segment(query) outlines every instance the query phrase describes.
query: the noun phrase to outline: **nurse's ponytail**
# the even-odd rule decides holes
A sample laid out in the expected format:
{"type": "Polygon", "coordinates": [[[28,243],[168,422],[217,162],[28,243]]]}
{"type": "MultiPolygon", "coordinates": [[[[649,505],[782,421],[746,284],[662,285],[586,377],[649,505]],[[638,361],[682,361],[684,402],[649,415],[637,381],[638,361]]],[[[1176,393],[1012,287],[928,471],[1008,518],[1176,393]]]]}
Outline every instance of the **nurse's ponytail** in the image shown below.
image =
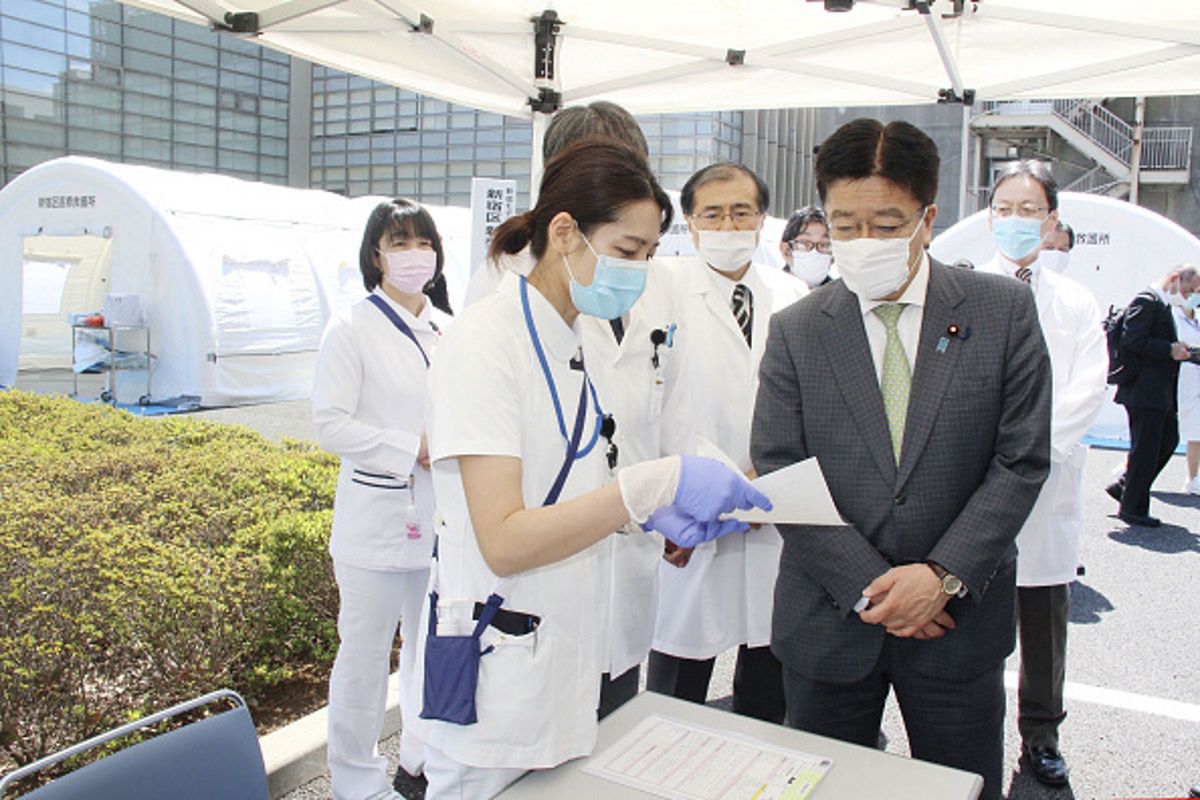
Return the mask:
{"type": "Polygon", "coordinates": [[[539,259],[547,252],[549,222],[562,211],[570,214],[585,235],[597,226],[615,221],[626,204],[651,199],[660,207],[660,233],[668,230],[673,214],[670,198],[658,184],[643,154],[609,137],[587,137],[567,147],[546,164],[536,206],[528,212],[510,218],[495,230],[488,255],[494,262],[506,255],[519,254],[527,245],[534,258],[539,259]]]}
{"type": "Polygon", "coordinates": [[[491,244],[489,248],[489,258],[494,262],[503,254],[514,255],[522,251],[532,240],[536,227],[534,213],[530,211],[510,217],[494,231],[491,244]]]}

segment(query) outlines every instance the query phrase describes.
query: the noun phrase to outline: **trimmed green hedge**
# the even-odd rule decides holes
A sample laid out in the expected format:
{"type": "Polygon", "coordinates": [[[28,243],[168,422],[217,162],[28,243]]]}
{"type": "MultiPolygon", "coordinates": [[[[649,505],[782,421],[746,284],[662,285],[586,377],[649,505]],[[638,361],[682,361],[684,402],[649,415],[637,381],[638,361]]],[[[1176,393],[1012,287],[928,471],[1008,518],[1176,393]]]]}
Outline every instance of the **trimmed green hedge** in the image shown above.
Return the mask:
{"type": "Polygon", "coordinates": [[[336,650],[337,593],[327,549],[338,464],[335,458],[310,444],[288,441],[278,445],[241,426],[176,419],[146,420],[107,407],[14,391],[0,392],[0,747],[20,765],[120,723],[221,686],[235,687],[252,703],[301,667],[331,663],[336,650]]]}

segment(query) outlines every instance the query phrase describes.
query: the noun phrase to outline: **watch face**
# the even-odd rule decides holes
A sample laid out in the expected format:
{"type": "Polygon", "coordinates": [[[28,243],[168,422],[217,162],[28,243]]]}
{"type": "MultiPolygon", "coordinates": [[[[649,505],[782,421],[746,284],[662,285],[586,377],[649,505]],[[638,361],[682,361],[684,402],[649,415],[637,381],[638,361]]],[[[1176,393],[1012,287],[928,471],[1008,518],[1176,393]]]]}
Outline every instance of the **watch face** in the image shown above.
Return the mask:
{"type": "Polygon", "coordinates": [[[961,590],[963,585],[960,579],[953,575],[947,573],[942,580],[942,589],[945,594],[952,595],[957,595],[961,590]]]}

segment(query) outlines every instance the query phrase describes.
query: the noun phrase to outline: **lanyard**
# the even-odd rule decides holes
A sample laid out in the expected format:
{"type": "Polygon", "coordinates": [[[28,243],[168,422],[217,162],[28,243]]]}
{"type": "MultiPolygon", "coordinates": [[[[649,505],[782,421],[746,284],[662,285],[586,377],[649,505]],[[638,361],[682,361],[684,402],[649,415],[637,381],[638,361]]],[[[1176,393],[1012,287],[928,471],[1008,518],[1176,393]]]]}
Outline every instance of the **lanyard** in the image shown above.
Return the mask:
{"type": "Polygon", "coordinates": [[[389,320],[399,331],[410,339],[420,352],[428,368],[430,360],[424,349],[420,344],[411,328],[384,299],[374,294],[369,294],[366,299],[373,303],[389,320]]]}
{"type": "MultiPolygon", "coordinates": [[[[552,375],[533,320],[528,295],[528,281],[523,276],[520,280],[520,291],[523,311],[528,332],[537,355],[550,393],[557,419],[559,429],[565,443],[570,447],[570,440],[568,436],[561,405],[554,380],[552,375]]],[[[590,391],[596,416],[596,424],[589,443],[575,454],[574,460],[582,459],[590,453],[599,438],[604,417],[594,386],[584,368],[584,380],[586,389],[590,391]]],[[[586,404],[584,401],[577,410],[576,427],[581,427],[583,417],[586,413],[586,404]]]]}

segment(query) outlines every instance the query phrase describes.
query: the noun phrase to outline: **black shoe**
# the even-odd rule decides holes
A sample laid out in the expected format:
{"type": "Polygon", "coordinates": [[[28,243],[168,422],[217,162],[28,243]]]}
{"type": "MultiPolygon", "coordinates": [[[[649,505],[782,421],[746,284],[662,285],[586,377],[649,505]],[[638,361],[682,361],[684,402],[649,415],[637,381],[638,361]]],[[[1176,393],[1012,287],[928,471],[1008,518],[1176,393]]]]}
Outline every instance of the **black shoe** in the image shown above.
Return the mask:
{"type": "Polygon", "coordinates": [[[1069,781],[1069,771],[1061,754],[1055,750],[1049,748],[1035,747],[1026,747],[1024,753],[1026,759],[1036,779],[1044,785],[1059,787],[1067,785],[1069,781]]]}
{"type": "Polygon", "coordinates": [[[1108,495],[1118,502],[1120,502],[1123,496],[1124,486],[1119,480],[1106,486],[1105,491],[1108,495]]]}
{"type": "Polygon", "coordinates": [[[407,800],[424,800],[427,785],[427,780],[423,774],[414,776],[409,773],[402,767],[398,767],[396,775],[393,781],[393,788],[407,800]]]}
{"type": "Polygon", "coordinates": [[[1135,514],[1123,511],[1119,511],[1117,516],[1121,520],[1132,526],[1152,527],[1160,527],[1161,521],[1157,518],[1152,516],[1135,514]]]}
{"type": "Polygon", "coordinates": [[[1189,798],[1200,798],[1200,783],[1198,785],[1191,787],[1189,791],[1189,798]]]}

